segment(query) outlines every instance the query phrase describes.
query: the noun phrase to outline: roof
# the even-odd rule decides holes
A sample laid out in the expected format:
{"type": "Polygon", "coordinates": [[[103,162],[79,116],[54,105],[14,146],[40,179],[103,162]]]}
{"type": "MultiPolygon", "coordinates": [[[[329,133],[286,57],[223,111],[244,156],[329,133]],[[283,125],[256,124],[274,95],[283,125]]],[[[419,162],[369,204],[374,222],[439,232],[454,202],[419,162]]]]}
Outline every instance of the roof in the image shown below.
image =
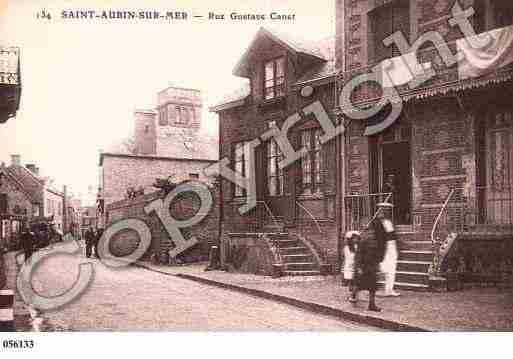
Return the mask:
{"type": "Polygon", "coordinates": [[[168,157],[152,155],[141,155],[131,154],[113,153],[105,152],[100,154],[100,166],[102,166],[104,158],[106,157],[129,158],[139,160],[137,159],[144,160],[150,160],[173,161],[187,161],[192,160],[213,163],[217,160],[205,159],[192,159],[172,157],[168,157]]]}
{"type": "MultiPolygon", "coordinates": [[[[334,76],[336,72],[335,65],[335,37],[331,36],[317,41],[302,42],[285,33],[280,33],[275,30],[271,30],[266,28],[261,28],[253,40],[234,70],[234,75],[245,75],[241,68],[249,55],[256,41],[262,36],[267,36],[292,51],[315,59],[305,73],[301,75],[295,85],[314,82],[318,80],[325,79],[334,76]]],[[[224,97],[214,105],[210,107],[210,112],[216,112],[243,105],[245,100],[251,93],[250,85],[249,81],[242,86],[224,97]]]]}
{"type": "Polygon", "coordinates": [[[30,192],[26,190],[21,182],[11,173],[10,172],[6,167],[2,166],[0,166],[0,173],[4,175],[10,179],[15,185],[25,196],[29,201],[33,203],[37,203],[38,202],[35,197],[32,196],[30,192]]]}
{"type": "Polygon", "coordinates": [[[248,70],[246,66],[249,58],[253,55],[252,49],[261,38],[267,37],[284,47],[290,51],[304,57],[319,61],[326,61],[322,53],[318,52],[315,48],[311,48],[301,43],[301,40],[288,34],[281,32],[275,29],[261,27],[256,34],[245,52],[235,67],[233,73],[234,75],[242,77],[248,77],[248,70]]]}
{"type": "Polygon", "coordinates": [[[197,133],[193,132],[185,133],[174,133],[164,137],[159,136],[157,142],[157,150],[156,154],[138,154],[132,151],[131,147],[121,143],[115,145],[100,155],[100,165],[102,165],[103,159],[103,155],[111,156],[149,159],[176,160],[218,161],[218,142],[217,138],[204,133],[197,133]]]}
{"type": "Polygon", "coordinates": [[[330,76],[334,76],[336,72],[335,63],[335,37],[329,37],[318,41],[312,42],[307,45],[314,51],[320,53],[326,61],[322,63],[315,65],[304,74],[298,79],[297,83],[301,83],[310,82],[330,76]]]}
{"type": "Polygon", "coordinates": [[[43,201],[43,196],[44,180],[39,177],[35,175],[28,169],[20,165],[11,165],[5,169],[15,178],[20,182],[25,191],[29,193],[31,197],[35,202],[42,203],[43,201]]]}

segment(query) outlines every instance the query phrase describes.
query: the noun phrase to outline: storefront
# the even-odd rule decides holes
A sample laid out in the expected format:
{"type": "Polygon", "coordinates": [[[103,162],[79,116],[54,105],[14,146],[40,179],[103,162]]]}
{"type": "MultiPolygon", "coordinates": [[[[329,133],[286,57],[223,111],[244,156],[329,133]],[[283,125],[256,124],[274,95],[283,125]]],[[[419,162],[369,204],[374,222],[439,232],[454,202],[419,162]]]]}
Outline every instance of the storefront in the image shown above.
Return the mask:
{"type": "Polygon", "coordinates": [[[23,215],[2,215],[0,218],[0,247],[10,249],[14,249],[18,248],[19,240],[19,234],[20,234],[24,224],[27,222],[27,217],[23,215]]]}

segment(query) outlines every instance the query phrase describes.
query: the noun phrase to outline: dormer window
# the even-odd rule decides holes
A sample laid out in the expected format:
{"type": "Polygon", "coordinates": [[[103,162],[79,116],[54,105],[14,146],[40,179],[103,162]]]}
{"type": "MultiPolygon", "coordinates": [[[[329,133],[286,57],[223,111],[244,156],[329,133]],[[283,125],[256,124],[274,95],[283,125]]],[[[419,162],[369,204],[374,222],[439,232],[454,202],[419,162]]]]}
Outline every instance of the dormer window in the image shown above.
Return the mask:
{"type": "Polygon", "coordinates": [[[271,99],[278,97],[284,96],[285,92],[284,90],[285,82],[285,57],[281,57],[276,59],[266,62],[264,66],[265,75],[264,86],[264,97],[266,100],[271,99]]]}

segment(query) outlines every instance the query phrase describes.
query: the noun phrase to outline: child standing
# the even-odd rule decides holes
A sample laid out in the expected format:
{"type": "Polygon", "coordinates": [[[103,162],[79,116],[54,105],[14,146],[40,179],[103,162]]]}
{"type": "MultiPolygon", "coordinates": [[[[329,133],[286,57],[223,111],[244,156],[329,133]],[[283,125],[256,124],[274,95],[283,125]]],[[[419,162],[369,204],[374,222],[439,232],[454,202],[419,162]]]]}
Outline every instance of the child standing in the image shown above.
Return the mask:
{"type": "Polygon", "coordinates": [[[356,231],[349,231],[345,234],[344,249],[343,247],[344,259],[343,276],[345,280],[349,287],[350,294],[349,301],[353,303],[357,301],[356,295],[355,276],[355,257],[358,245],[360,238],[360,232],[356,231]]]}

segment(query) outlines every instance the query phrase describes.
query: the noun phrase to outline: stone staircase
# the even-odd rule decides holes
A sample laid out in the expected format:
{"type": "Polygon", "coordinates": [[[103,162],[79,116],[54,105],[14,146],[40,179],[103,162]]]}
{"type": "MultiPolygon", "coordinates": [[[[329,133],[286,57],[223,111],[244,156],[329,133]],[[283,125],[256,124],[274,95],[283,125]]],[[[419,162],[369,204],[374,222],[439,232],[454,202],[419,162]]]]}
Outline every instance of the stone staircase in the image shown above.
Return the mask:
{"type": "MultiPolygon", "coordinates": [[[[418,232],[398,231],[399,242],[399,254],[397,266],[395,289],[404,290],[429,291],[429,279],[428,270],[433,258],[432,247],[428,232],[418,232]]],[[[384,284],[381,280],[380,284],[384,284]]]]}
{"type": "Polygon", "coordinates": [[[291,235],[292,234],[281,232],[283,233],[276,233],[268,234],[269,238],[273,241],[276,246],[283,265],[283,275],[290,276],[306,276],[319,275],[321,274],[318,261],[315,254],[312,251],[299,237],[291,235]]]}

